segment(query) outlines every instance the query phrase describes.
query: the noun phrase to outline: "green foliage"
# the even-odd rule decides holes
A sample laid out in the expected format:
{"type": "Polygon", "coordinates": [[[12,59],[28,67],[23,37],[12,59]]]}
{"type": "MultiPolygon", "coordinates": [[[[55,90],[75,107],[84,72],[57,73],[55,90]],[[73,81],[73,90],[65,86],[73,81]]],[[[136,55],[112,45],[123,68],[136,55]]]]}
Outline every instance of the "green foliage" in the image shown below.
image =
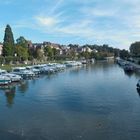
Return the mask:
{"type": "Polygon", "coordinates": [[[6,57],[5,58],[5,64],[11,64],[9,63],[13,62],[13,58],[15,57],[11,56],[8,56],[6,57]]]}
{"type": "Polygon", "coordinates": [[[14,56],[14,39],[12,31],[10,25],[7,25],[5,31],[4,39],[3,46],[3,56],[14,56]]]}
{"type": "Polygon", "coordinates": [[[91,55],[91,53],[87,51],[81,53],[81,57],[84,57],[86,59],[90,59],[91,55]]]}
{"type": "Polygon", "coordinates": [[[56,56],[58,53],[56,48],[52,48],[53,56],[56,56]]]}
{"type": "Polygon", "coordinates": [[[0,64],[3,64],[4,62],[4,57],[2,56],[0,56],[0,64]]]}
{"type": "Polygon", "coordinates": [[[38,60],[42,60],[44,56],[44,55],[43,51],[39,48],[36,48],[36,57],[38,60]]]}
{"type": "Polygon", "coordinates": [[[36,50],[33,48],[28,48],[29,60],[32,60],[37,57],[36,50]]]}
{"type": "Polygon", "coordinates": [[[140,56],[140,42],[136,42],[132,44],[131,43],[130,50],[131,54],[134,56],[140,56]]]}
{"type": "Polygon", "coordinates": [[[24,61],[28,59],[29,55],[28,52],[28,48],[27,48],[20,46],[16,46],[15,48],[15,52],[20,59],[20,61],[24,61]]]}
{"type": "Polygon", "coordinates": [[[45,48],[44,46],[44,53],[46,57],[47,55],[48,59],[48,60],[52,60],[54,56],[54,53],[56,53],[56,49],[52,49],[50,46],[46,46],[45,48]]]}
{"type": "Polygon", "coordinates": [[[17,42],[17,46],[20,46],[26,48],[28,47],[28,41],[22,36],[21,36],[15,41],[17,42]]]}
{"type": "Polygon", "coordinates": [[[130,56],[129,52],[126,50],[124,49],[120,51],[120,58],[125,59],[129,58],[130,56]]]}
{"type": "Polygon", "coordinates": [[[68,57],[72,60],[74,60],[76,57],[76,53],[74,49],[71,49],[69,52],[68,57]]]}
{"type": "Polygon", "coordinates": [[[28,45],[28,41],[22,36],[21,36],[16,40],[17,44],[16,42],[15,52],[19,58],[21,60],[19,61],[24,61],[28,59],[29,55],[28,45]]]}

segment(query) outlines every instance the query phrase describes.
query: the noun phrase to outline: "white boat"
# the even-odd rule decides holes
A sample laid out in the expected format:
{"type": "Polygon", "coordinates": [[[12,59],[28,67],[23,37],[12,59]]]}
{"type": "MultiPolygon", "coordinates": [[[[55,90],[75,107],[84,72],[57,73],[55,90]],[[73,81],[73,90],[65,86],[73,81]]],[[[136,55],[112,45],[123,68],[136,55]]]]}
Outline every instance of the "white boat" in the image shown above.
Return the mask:
{"type": "Polygon", "coordinates": [[[44,68],[44,72],[47,73],[54,73],[55,71],[54,67],[50,67],[46,65],[44,68]]]}
{"type": "Polygon", "coordinates": [[[82,66],[82,63],[80,61],[76,61],[78,62],[75,62],[77,66],[82,66]]]}
{"type": "Polygon", "coordinates": [[[24,78],[32,77],[35,76],[34,72],[31,71],[26,69],[25,67],[15,67],[17,68],[13,68],[11,73],[19,75],[23,77],[24,78]]]}
{"type": "Polygon", "coordinates": [[[19,81],[23,78],[21,76],[11,73],[9,73],[5,70],[0,69],[0,75],[5,76],[11,79],[11,82],[13,82],[19,81]]]}
{"type": "Polygon", "coordinates": [[[87,64],[89,63],[85,60],[82,60],[81,63],[83,64],[87,64]]]}
{"type": "Polygon", "coordinates": [[[66,67],[66,65],[62,64],[57,64],[56,67],[58,70],[64,70],[66,67]]]}
{"type": "Polygon", "coordinates": [[[26,69],[32,71],[35,75],[39,75],[41,73],[39,69],[34,68],[34,66],[27,66],[26,69]]]}
{"type": "Polygon", "coordinates": [[[50,63],[45,66],[48,67],[49,70],[49,67],[52,71],[53,69],[53,72],[57,72],[58,71],[57,66],[57,64],[55,63],[50,63]]]}
{"type": "Polygon", "coordinates": [[[33,68],[38,70],[40,73],[44,73],[45,72],[44,67],[44,65],[35,65],[31,67],[33,67],[33,68]]]}
{"type": "Polygon", "coordinates": [[[8,72],[5,70],[0,69],[0,75],[5,74],[8,72]]]}
{"type": "Polygon", "coordinates": [[[6,73],[2,75],[5,76],[6,76],[11,79],[11,82],[18,82],[22,80],[22,77],[19,75],[11,73],[6,73]]]}
{"type": "Polygon", "coordinates": [[[11,83],[11,79],[9,77],[2,75],[0,75],[0,85],[7,85],[11,83]]]}
{"type": "Polygon", "coordinates": [[[66,61],[65,63],[66,67],[73,67],[74,66],[74,62],[72,61],[66,61]]]}
{"type": "Polygon", "coordinates": [[[68,67],[81,66],[83,64],[81,62],[77,61],[67,61],[66,60],[65,65],[68,67]]]}

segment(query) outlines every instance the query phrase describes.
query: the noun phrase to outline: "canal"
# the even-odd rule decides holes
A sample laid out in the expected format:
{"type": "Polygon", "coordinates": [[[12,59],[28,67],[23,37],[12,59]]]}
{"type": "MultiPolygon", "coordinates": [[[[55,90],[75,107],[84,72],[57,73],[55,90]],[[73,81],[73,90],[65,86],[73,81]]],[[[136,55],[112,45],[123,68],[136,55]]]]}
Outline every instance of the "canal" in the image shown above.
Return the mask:
{"type": "Polygon", "coordinates": [[[136,84],[140,77],[140,75],[136,73],[125,73],[122,68],[112,62],[100,62],[92,65],[75,68],[71,68],[59,73],[52,75],[39,77],[31,80],[27,80],[15,85],[10,89],[0,89],[0,140],[133,140],[139,140],[140,136],[140,98],[139,93],[136,88],[136,84]]]}

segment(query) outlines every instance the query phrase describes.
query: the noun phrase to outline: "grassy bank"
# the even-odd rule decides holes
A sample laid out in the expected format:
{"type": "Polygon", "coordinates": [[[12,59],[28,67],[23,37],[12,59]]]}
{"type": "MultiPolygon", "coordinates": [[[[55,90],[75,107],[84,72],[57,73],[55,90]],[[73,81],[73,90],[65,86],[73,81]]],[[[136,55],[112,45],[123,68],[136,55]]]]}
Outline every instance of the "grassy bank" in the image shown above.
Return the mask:
{"type": "Polygon", "coordinates": [[[13,67],[23,67],[28,65],[24,64],[20,64],[18,65],[8,65],[0,66],[0,69],[7,70],[7,71],[11,71],[13,67]]]}

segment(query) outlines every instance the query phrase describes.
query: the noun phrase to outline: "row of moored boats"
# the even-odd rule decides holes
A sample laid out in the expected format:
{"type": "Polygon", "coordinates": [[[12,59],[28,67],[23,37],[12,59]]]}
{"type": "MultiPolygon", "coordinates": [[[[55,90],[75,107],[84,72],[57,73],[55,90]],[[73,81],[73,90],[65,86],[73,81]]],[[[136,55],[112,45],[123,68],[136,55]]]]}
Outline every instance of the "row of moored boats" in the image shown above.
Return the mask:
{"type": "MultiPolygon", "coordinates": [[[[136,68],[131,64],[127,61],[121,60],[123,59],[119,59],[118,58],[117,63],[125,70],[123,71],[130,72],[136,71],[136,68]]],[[[138,80],[137,85],[137,89],[140,90],[140,80],[138,80]]]]}
{"type": "Polygon", "coordinates": [[[132,64],[127,61],[121,60],[123,59],[118,59],[117,62],[124,70],[126,72],[131,72],[135,71],[135,68],[132,64]]]}
{"type": "Polygon", "coordinates": [[[14,82],[18,82],[22,80],[22,79],[36,77],[34,76],[39,76],[41,74],[50,74],[55,73],[59,71],[61,71],[67,68],[67,67],[71,67],[80,66],[82,65],[82,62],[76,61],[66,61],[66,62],[62,64],[54,63],[45,64],[35,65],[23,67],[14,67],[11,72],[8,72],[5,70],[0,69],[0,86],[6,85],[10,84],[14,82]]]}

